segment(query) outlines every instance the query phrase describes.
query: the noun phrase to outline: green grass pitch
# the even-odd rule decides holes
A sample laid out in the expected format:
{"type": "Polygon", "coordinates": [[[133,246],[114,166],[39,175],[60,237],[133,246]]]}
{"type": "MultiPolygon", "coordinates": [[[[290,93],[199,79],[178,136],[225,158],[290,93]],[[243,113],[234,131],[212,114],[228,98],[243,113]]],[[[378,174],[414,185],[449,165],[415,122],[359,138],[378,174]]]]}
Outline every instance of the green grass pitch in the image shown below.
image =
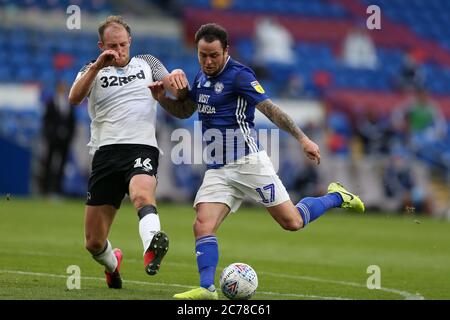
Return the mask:
{"type": "MultiPolygon", "coordinates": [[[[258,272],[259,288],[253,299],[408,299],[412,298],[437,299],[450,299],[450,223],[413,215],[366,214],[362,215],[351,214],[341,210],[332,211],[299,232],[283,231],[262,207],[242,207],[239,211],[226,219],[218,233],[220,257],[216,278],[216,286],[221,269],[233,262],[246,262],[258,272]],[[380,268],[381,289],[367,289],[367,280],[373,274],[366,271],[373,264],[380,268]]],[[[120,247],[124,254],[121,274],[124,281],[122,290],[107,289],[104,279],[103,268],[95,262],[84,248],[83,220],[84,216],[83,200],[56,202],[41,200],[1,198],[0,203],[0,299],[171,299],[174,294],[198,285],[192,230],[194,212],[189,205],[159,204],[158,208],[163,229],[170,236],[170,249],[164,260],[159,274],[153,277],[146,275],[143,268],[142,246],[138,231],[138,219],[131,205],[125,202],[118,214],[112,228],[110,239],[114,247],[120,247]],[[66,285],[69,275],[67,268],[72,265],[79,266],[81,273],[81,289],[68,290],[66,285]]]]}

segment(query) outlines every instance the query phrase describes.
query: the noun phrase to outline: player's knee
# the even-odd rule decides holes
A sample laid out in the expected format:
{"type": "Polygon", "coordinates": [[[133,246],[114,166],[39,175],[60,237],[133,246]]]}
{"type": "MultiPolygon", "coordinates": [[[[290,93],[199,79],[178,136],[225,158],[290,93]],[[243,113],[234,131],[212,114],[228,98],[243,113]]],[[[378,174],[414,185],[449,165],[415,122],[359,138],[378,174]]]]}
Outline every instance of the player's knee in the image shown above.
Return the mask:
{"type": "Polygon", "coordinates": [[[136,194],[131,197],[131,200],[133,204],[136,209],[139,209],[150,203],[150,199],[143,194],[136,194]]]}
{"type": "Polygon", "coordinates": [[[288,220],[282,222],[281,225],[284,230],[291,231],[297,231],[301,229],[303,225],[302,221],[299,219],[292,219],[288,220]]]}
{"type": "Polygon", "coordinates": [[[93,255],[97,254],[102,251],[105,247],[105,243],[101,241],[93,239],[87,239],[85,243],[85,248],[93,255]]]}
{"type": "Polygon", "coordinates": [[[197,237],[199,237],[212,234],[214,231],[214,225],[208,221],[204,219],[202,219],[196,218],[194,222],[193,227],[194,235],[197,237]]]}

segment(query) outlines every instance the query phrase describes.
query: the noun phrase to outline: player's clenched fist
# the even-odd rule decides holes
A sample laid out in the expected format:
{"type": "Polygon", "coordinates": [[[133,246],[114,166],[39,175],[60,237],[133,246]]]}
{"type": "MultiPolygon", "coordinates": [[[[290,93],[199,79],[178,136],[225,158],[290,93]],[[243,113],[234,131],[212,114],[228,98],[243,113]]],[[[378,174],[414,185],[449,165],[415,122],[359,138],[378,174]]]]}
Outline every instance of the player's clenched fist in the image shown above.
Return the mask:
{"type": "Polygon", "coordinates": [[[188,88],[188,81],[186,76],[183,70],[179,69],[174,69],[167,77],[169,82],[172,87],[178,90],[182,90],[188,88]]]}
{"type": "Polygon", "coordinates": [[[93,65],[93,67],[99,70],[106,67],[113,65],[116,60],[119,60],[119,55],[116,51],[112,50],[104,50],[99,56],[93,65]]]}
{"type": "Polygon", "coordinates": [[[306,136],[301,139],[301,144],[306,155],[310,160],[312,160],[318,164],[320,164],[320,150],[317,144],[315,143],[307,137],[306,136]]]}

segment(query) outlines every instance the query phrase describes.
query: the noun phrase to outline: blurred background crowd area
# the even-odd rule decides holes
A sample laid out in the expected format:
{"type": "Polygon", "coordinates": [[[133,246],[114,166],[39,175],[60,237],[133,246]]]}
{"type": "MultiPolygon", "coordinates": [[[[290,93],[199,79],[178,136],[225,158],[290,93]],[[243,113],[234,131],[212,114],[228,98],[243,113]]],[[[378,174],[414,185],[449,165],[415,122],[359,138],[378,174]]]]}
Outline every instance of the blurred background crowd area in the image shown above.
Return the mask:
{"type": "MultiPolygon", "coordinates": [[[[414,212],[450,218],[450,48],[450,2],[446,0],[258,0],[137,0],[133,2],[96,0],[61,1],[53,0],[0,0],[0,145],[0,193],[20,196],[43,195],[53,197],[84,196],[91,161],[86,145],[89,139],[89,119],[85,103],[75,108],[68,105],[67,92],[81,67],[98,56],[97,24],[110,14],[125,16],[132,29],[131,54],[149,53],[160,59],[168,69],[183,68],[191,82],[199,69],[193,38],[195,32],[202,23],[216,22],[228,29],[230,37],[230,53],[233,58],[252,67],[265,90],[321,147],[323,162],[317,167],[305,161],[299,146],[283,132],[279,133],[279,150],[270,156],[277,161],[278,173],[294,199],[325,193],[329,182],[338,180],[361,195],[369,209],[376,211],[414,212]],[[370,30],[366,24],[370,4],[380,7],[381,28],[370,30]],[[66,11],[71,4],[79,5],[81,21],[79,29],[69,29],[66,24],[73,11],[66,11]]],[[[161,161],[158,192],[160,199],[183,202],[191,201],[203,177],[204,165],[175,165],[170,161],[161,161]]],[[[176,127],[192,130],[196,115],[183,121],[171,117],[159,108],[158,138],[168,160],[175,142],[169,138],[176,127]]],[[[274,129],[273,125],[258,114],[257,123],[259,129],[274,129]]]]}

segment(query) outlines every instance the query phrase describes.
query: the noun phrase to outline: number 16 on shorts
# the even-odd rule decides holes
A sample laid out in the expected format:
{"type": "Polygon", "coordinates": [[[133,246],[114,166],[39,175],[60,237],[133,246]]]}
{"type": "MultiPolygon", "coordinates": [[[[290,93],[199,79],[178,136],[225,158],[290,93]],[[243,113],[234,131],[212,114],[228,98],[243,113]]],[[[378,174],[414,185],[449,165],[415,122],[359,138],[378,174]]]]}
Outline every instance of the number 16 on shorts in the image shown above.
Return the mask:
{"type": "Polygon", "coordinates": [[[150,165],[151,159],[147,158],[141,163],[141,158],[137,158],[135,161],[134,168],[143,168],[143,170],[147,171],[147,172],[152,170],[153,168],[151,164],[150,165]]]}
{"type": "Polygon", "coordinates": [[[271,203],[274,201],[275,197],[275,187],[273,183],[260,188],[256,188],[255,190],[257,191],[261,198],[263,203],[271,203]],[[267,191],[271,192],[268,194],[267,195],[268,192],[267,191]],[[268,195],[268,199],[267,197],[268,195]]]}

